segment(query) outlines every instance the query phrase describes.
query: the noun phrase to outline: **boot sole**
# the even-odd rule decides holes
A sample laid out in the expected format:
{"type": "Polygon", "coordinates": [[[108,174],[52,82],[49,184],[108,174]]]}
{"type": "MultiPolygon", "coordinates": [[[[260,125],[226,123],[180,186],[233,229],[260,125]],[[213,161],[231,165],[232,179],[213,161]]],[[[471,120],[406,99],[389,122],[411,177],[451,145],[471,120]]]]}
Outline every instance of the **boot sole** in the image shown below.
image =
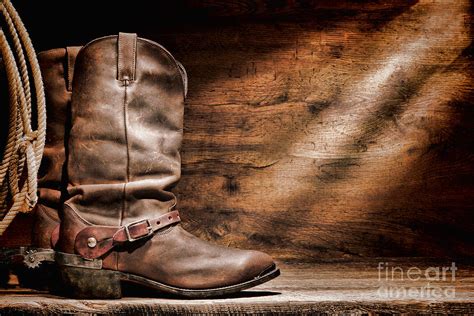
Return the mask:
{"type": "Polygon", "coordinates": [[[122,297],[122,282],[130,282],[160,292],[175,295],[186,298],[205,298],[222,296],[232,294],[258,285],[266,282],[280,275],[280,271],[274,264],[252,280],[229,286],[207,289],[186,289],[171,286],[136,275],[112,270],[100,270],[69,266],[60,266],[60,274],[64,288],[67,289],[66,295],[75,298],[117,299],[122,297]]]}

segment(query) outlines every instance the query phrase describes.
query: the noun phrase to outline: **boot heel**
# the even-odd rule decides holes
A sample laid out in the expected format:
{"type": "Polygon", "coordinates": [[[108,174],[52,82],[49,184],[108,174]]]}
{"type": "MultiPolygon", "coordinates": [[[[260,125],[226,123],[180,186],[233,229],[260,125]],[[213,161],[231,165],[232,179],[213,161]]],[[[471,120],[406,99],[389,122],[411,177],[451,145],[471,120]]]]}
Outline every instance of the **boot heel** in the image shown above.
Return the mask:
{"type": "Polygon", "coordinates": [[[62,284],[67,292],[66,294],[74,298],[82,298],[113,299],[122,297],[120,278],[120,274],[116,271],[106,270],[100,270],[85,268],[66,266],[59,267],[62,284]]]}

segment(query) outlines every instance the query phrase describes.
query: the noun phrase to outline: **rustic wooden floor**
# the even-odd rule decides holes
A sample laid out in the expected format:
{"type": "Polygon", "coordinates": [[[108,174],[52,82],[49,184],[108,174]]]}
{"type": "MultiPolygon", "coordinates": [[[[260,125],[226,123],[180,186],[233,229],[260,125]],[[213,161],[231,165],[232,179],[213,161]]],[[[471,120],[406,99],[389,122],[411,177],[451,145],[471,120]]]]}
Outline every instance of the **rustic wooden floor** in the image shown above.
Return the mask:
{"type": "Polygon", "coordinates": [[[231,297],[215,299],[186,300],[168,297],[164,298],[156,293],[145,293],[135,292],[119,300],[76,300],[20,289],[8,289],[0,292],[0,315],[21,314],[77,314],[142,314],[149,313],[180,314],[249,314],[311,314],[315,313],[372,314],[390,313],[427,314],[440,313],[474,314],[474,263],[454,260],[456,269],[453,280],[451,271],[447,270],[443,281],[443,267],[451,267],[453,260],[420,258],[416,259],[382,259],[365,259],[361,261],[341,261],[325,262],[308,265],[281,265],[282,275],[273,281],[231,297]],[[423,276],[418,280],[408,280],[409,273],[412,279],[416,279],[419,270],[423,276]],[[401,280],[401,270],[403,270],[403,280],[401,280]],[[424,276],[427,271],[430,279],[424,276]],[[391,273],[395,268],[393,280],[391,273]]]}

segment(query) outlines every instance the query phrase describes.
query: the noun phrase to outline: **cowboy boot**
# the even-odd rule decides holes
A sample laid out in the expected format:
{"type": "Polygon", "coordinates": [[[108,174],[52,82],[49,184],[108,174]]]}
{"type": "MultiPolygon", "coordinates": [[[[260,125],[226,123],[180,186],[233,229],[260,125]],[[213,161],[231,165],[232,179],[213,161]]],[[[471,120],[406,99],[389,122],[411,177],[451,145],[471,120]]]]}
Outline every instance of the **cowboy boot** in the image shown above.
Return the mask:
{"type": "Polygon", "coordinates": [[[128,281],[163,292],[189,297],[208,297],[236,292],[265,282],[279,275],[279,271],[270,257],[262,252],[241,250],[215,245],[201,240],[182,229],[174,195],[170,190],[179,180],[181,171],[180,150],[182,139],[185,89],[179,65],[170,53],[157,43],[128,34],[121,33],[117,36],[110,36],[97,39],[84,46],[77,56],[73,86],[71,131],[69,140],[68,173],[68,197],[63,207],[63,214],[56,258],[67,295],[88,298],[121,298],[121,281],[128,281]]]}
{"type": "Polygon", "coordinates": [[[11,251],[12,270],[18,276],[21,286],[39,289],[46,289],[55,284],[54,250],[59,234],[59,222],[58,211],[62,203],[61,196],[63,177],[63,167],[65,160],[65,141],[67,130],[70,106],[74,62],[80,47],[69,47],[46,51],[38,54],[38,59],[44,83],[47,112],[47,128],[44,152],[38,176],[38,202],[33,211],[32,245],[11,251]]]}

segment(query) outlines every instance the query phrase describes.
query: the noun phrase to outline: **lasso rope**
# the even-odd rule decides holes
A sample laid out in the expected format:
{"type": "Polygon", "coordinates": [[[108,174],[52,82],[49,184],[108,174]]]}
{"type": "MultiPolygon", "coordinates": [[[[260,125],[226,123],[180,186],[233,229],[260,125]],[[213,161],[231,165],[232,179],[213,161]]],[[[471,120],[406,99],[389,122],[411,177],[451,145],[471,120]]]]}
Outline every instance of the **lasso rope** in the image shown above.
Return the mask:
{"type": "Polygon", "coordinates": [[[0,53],[2,57],[8,82],[9,104],[9,125],[7,141],[4,154],[0,166],[0,235],[4,232],[18,212],[29,212],[37,202],[37,175],[43,153],[46,131],[46,112],[44,90],[39,66],[34,49],[28,34],[17,12],[9,0],[0,0],[0,7],[13,48],[13,51],[3,29],[0,26],[0,53]],[[32,100],[30,82],[34,85],[37,119],[37,130],[33,130],[31,122],[32,116],[32,100]]]}

